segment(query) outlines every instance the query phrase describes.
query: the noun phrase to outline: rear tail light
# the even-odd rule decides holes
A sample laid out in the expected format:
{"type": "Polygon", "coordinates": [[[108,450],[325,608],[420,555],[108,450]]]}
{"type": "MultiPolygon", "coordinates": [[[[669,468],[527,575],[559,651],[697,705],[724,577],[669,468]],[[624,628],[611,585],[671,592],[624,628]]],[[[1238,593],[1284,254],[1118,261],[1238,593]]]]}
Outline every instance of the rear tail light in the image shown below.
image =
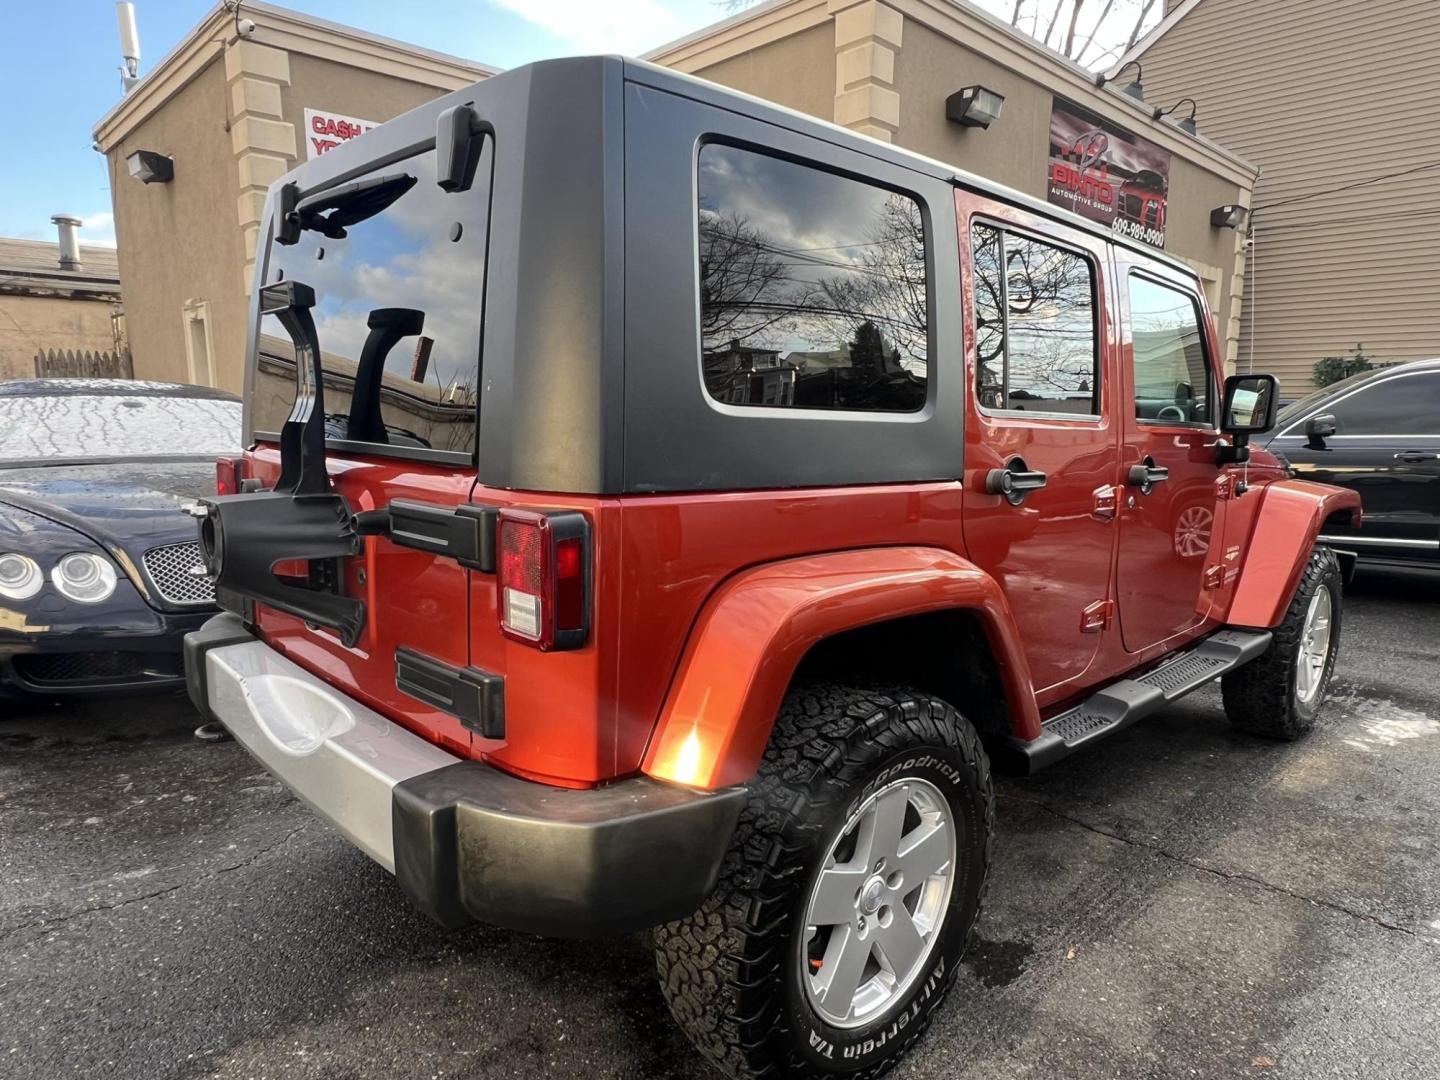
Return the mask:
{"type": "Polygon", "coordinates": [[[542,513],[508,508],[501,511],[498,520],[497,559],[500,623],[505,636],[545,650],[566,650],[581,647],[587,638],[589,617],[589,524],[584,515],[577,512],[542,513]]]}
{"type": "Polygon", "coordinates": [[[216,491],[221,497],[240,493],[248,472],[246,459],[222,457],[216,460],[216,491]]]}

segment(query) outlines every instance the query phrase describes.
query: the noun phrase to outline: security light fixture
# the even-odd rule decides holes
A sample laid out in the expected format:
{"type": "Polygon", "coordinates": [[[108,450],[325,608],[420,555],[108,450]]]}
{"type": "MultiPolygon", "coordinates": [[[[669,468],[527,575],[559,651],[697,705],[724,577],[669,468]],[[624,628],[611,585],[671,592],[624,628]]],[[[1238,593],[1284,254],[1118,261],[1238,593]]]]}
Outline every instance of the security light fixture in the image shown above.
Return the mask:
{"type": "Polygon", "coordinates": [[[132,177],[144,183],[169,183],[174,177],[173,158],[155,151],[139,150],[127,156],[126,161],[128,171],[132,177]]]}
{"type": "Polygon", "coordinates": [[[144,183],[167,183],[172,180],[174,175],[172,158],[154,151],[140,150],[127,156],[126,161],[130,175],[144,183]]]}
{"type": "Polygon", "coordinates": [[[1129,67],[1135,67],[1137,73],[1135,79],[1128,85],[1123,88],[1123,93],[1139,101],[1144,101],[1144,93],[1142,80],[1143,70],[1139,62],[1133,60],[1125,63],[1112,74],[1108,75],[1103,72],[1097,73],[1095,77],[1095,86],[1102,87],[1114,80],[1129,67]]]}
{"type": "Polygon", "coordinates": [[[1151,117],[1158,120],[1177,111],[1185,104],[1189,103],[1189,115],[1178,121],[1177,125],[1183,130],[1192,135],[1197,134],[1196,112],[1197,104],[1192,97],[1184,97],[1168,108],[1155,108],[1151,117]]]}
{"type": "Polygon", "coordinates": [[[946,98],[946,116],[948,120],[965,126],[986,129],[1000,118],[1005,96],[980,84],[963,88],[946,98]]]}
{"type": "Polygon", "coordinates": [[[1216,228],[1240,229],[1248,216],[1248,209],[1238,204],[1226,204],[1213,209],[1210,214],[1210,224],[1216,228]]]}

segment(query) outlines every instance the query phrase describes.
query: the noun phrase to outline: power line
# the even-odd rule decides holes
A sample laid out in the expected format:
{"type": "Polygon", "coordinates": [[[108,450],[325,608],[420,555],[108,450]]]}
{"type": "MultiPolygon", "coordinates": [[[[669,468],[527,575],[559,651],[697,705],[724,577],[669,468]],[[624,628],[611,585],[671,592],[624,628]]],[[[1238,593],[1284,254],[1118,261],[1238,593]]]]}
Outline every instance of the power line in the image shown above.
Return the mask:
{"type": "Polygon", "coordinates": [[[1355,224],[1394,221],[1415,221],[1440,216],[1440,208],[1412,211],[1396,211],[1364,216],[1341,215],[1304,221],[1287,222],[1268,226],[1261,223],[1256,230],[1269,234],[1284,232],[1300,232],[1315,228],[1331,227],[1342,224],[1355,224]]]}
{"type": "Polygon", "coordinates": [[[1350,190],[1392,179],[1398,178],[1433,169],[1440,168],[1440,161],[1434,161],[1423,165],[1376,176],[1272,203],[1263,204],[1254,208],[1252,212],[1256,213],[1302,202],[1328,195],[1350,190]]]}

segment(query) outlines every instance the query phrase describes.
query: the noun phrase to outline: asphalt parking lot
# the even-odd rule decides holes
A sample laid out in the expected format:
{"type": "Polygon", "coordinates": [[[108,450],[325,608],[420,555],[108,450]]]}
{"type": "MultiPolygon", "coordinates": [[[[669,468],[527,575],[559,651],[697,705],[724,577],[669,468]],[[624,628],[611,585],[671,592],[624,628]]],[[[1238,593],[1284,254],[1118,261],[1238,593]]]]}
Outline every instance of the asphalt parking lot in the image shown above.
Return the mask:
{"type": "MultiPolygon", "coordinates": [[[[1230,733],[1213,689],[1030,780],[1001,782],[995,875],[976,941],[949,1006],[896,1077],[1435,1077],[1440,1065],[1440,717],[1440,576],[1369,572],[1348,597],[1339,672],[1323,725],[1306,743],[1277,746],[1230,733]]],[[[446,933],[411,911],[388,877],[297,804],[234,744],[202,745],[189,737],[196,719],[182,697],[13,711],[0,726],[0,1077],[105,1077],[700,1077],[708,1075],[669,1022],[642,935],[599,944],[546,941],[483,928],[446,933]]]]}

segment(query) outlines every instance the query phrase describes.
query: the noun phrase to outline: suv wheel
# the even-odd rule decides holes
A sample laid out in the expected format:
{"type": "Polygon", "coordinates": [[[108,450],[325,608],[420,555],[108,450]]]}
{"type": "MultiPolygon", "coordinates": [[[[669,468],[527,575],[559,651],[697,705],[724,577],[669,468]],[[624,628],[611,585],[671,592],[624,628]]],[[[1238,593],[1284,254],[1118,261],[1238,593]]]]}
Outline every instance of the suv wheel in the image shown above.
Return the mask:
{"type": "Polygon", "coordinates": [[[1310,732],[1328,689],[1338,648],[1341,625],[1342,574],[1335,554],[1327,547],[1315,547],[1282,623],[1275,629],[1271,646],[1262,656],[1221,679],[1225,712],[1234,727],[1254,734],[1291,741],[1310,732]]]}
{"type": "Polygon", "coordinates": [[[716,888],[698,913],[656,931],[657,972],[671,1011],[692,1042],[715,1064],[733,1076],[877,1076],[896,1062],[921,1035],[949,989],[982,900],[990,862],[994,796],[988,762],[974,729],[946,702],[914,691],[821,686],[792,690],[782,709],[716,888]]]}

